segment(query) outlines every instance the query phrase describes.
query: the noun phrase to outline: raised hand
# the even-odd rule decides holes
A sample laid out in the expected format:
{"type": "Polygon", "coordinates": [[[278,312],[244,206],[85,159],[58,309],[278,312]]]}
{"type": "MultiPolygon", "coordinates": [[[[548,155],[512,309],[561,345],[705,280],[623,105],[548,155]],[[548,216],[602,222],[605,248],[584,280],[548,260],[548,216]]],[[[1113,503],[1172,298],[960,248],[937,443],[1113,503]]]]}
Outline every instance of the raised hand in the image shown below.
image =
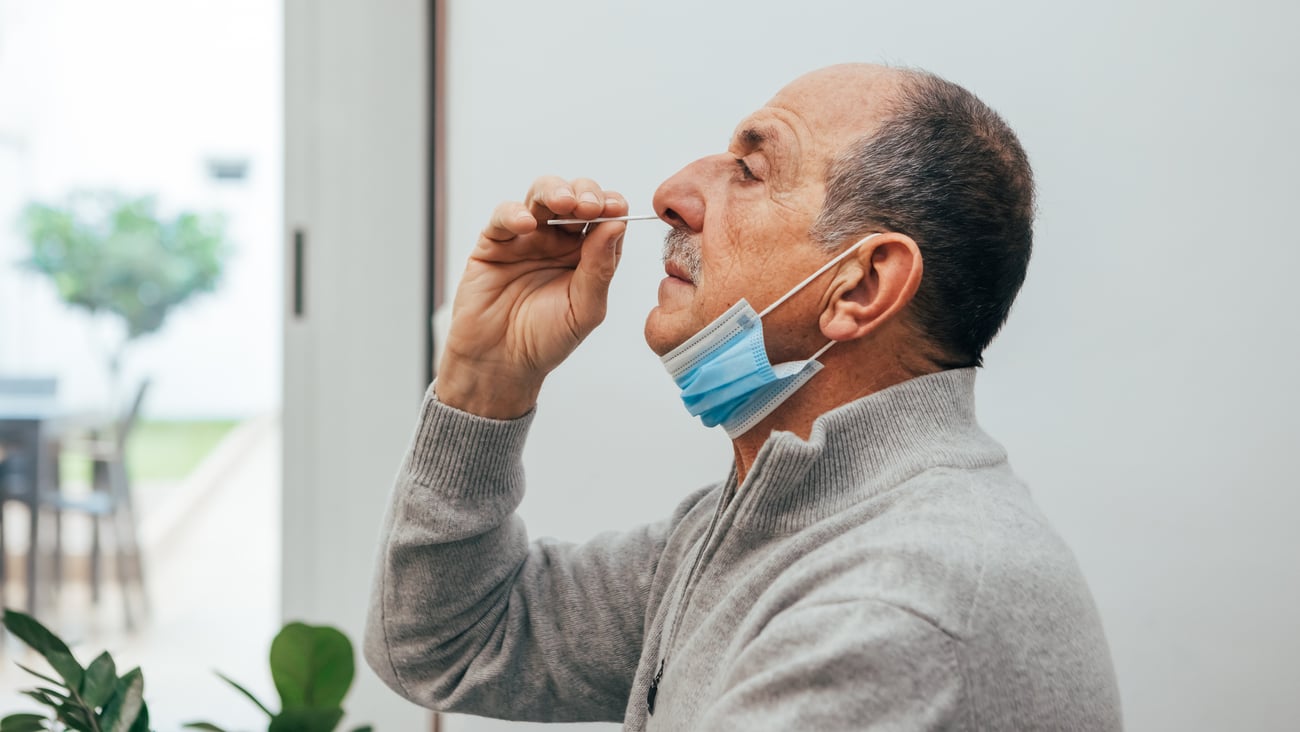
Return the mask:
{"type": "Polygon", "coordinates": [[[604,318],[609,285],[621,254],[625,222],[604,222],[585,229],[582,225],[548,226],[545,221],[558,217],[587,219],[627,215],[627,203],[619,194],[604,190],[592,180],[543,177],[534,182],[523,202],[504,202],[497,207],[471,254],[454,301],[452,323],[439,368],[436,389],[440,402],[486,417],[505,419],[518,417],[533,407],[545,376],[560,364],[604,318]]]}

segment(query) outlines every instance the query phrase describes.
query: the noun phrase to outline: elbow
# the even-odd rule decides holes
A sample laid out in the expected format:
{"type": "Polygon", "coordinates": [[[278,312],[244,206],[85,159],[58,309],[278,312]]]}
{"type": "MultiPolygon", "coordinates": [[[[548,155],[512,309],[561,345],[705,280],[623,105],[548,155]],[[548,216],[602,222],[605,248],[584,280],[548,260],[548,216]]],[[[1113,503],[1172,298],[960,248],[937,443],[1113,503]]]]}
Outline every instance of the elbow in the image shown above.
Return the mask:
{"type": "Polygon", "coordinates": [[[366,662],[385,684],[404,697],[409,697],[400,679],[392,654],[392,648],[388,640],[381,600],[377,592],[368,613],[362,647],[363,655],[366,662]]]}
{"type": "Polygon", "coordinates": [[[376,594],[368,613],[362,647],[363,656],[367,664],[388,687],[401,697],[422,707],[437,711],[452,711],[456,675],[438,666],[439,654],[421,643],[411,644],[401,642],[400,629],[395,644],[393,630],[383,611],[382,599],[376,594]]]}

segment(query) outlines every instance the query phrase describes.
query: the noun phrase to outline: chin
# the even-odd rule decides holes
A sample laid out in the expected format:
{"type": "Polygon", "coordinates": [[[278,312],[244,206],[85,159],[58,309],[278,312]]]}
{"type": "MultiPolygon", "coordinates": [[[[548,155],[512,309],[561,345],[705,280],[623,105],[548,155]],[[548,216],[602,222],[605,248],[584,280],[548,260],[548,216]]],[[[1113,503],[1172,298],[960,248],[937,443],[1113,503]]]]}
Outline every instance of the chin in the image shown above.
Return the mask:
{"type": "Polygon", "coordinates": [[[662,305],[658,305],[651,310],[647,316],[644,329],[644,336],[647,344],[654,353],[661,357],[683,342],[690,336],[689,332],[681,333],[682,325],[676,321],[680,320],[680,314],[676,317],[666,311],[662,305]]]}

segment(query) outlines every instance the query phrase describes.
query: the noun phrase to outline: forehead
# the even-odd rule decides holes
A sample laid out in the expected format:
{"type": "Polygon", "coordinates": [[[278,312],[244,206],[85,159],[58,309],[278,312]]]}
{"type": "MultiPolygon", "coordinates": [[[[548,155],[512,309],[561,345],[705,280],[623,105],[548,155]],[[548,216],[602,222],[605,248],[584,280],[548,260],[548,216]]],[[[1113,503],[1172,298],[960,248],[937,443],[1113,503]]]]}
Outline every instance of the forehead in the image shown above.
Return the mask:
{"type": "Polygon", "coordinates": [[[825,157],[841,149],[850,142],[872,133],[897,85],[896,75],[886,68],[863,65],[847,65],[818,70],[798,79],[778,92],[766,105],[741,121],[733,133],[732,146],[746,151],[770,147],[795,148],[804,157],[825,157]]]}

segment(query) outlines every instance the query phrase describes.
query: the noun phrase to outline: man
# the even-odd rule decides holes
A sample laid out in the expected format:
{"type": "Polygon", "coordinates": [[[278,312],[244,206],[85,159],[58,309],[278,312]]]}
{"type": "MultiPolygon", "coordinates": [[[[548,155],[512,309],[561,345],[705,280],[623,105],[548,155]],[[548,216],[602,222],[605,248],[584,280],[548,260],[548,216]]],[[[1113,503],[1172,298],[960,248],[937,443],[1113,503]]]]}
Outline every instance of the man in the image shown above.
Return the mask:
{"type": "Polygon", "coordinates": [[[514,510],[522,496],[521,450],[541,383],[602,319],[626,224],[614,221],[561,229],[547,219],[621,216],[627,202],[589,180],[539,179],[522,202],[498,206],[471,256],[455,300],[451,330],[389,513],[366,641],[367,660],[396,691],[430,708],[537,721],[620,720],[633,730],[1119,729],[1117,684],[1094,603],[1073,559],[1011,471],[1002,449],[975,424],[973,368],[1005,319],[1028,266],[1033,212],[1031,170],[1016,137],[1000,118],[962,88],[921,72],[846,64],[800,77],[738,126],[726,153],[694,161],[657,189],[654,210],[673,227],[665,246],[666,274],[644,333],[680,387],[689,410],[732,436],[736,463],[727,481],[688,496],[665,521],[579,545],[529,541],[514,510]]]}

